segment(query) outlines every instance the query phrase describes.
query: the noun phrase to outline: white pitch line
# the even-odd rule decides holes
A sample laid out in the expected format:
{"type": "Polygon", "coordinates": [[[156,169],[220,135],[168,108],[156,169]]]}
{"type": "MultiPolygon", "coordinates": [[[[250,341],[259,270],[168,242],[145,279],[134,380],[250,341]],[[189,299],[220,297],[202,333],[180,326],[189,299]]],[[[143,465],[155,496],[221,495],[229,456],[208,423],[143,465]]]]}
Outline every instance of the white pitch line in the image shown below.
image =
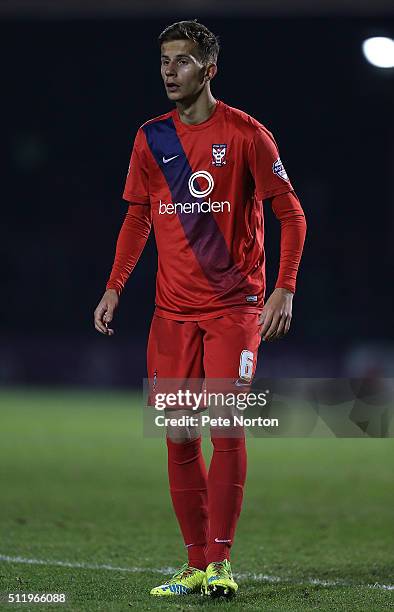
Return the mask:
{"type": "MultiPolygon", "coordinates": [[[[108,564],[92,564],[80,562],[71,562],[54,560],[38,559],[34,559],[17,556],[16,557],[0,554],[0,562],[15,563],[49,566],[63,567],[79,569],[105,570],[132,573],[144,573],[149,572],[163,574],[173,574],[176,569],[171,567],[155,568],[131,567],[119,567],[108,564]]],[[[245,572],[243,573],[234,573],[234,576],[241,580],[250,580],[258,582],[283,583],[288,583],[296,585],[304,585],[306,582],[312,585],[327,586],[345,586],[349,587],[353,586],[373,588],[384,590],[394,590],[394,585],[386,585],[378,583],[370,584],[356,584],[338,580],[324,580],[316,578],[308,578],[301,580],[294,580],[291,578],[275,576],[258,573],[245,572]]]]}
{"type": "Polygon", "coordinates": [[[36,559],[32,559],[21,557],[14,557],[0,554],[0,561],[12,563],[16,563],[36,565],[55,566],[74,568],[98,570],[102,569],[107,570],[134,573],[141,573],[149,571],[157,573],[174,573],[175,569],[170,567],[164,568],[154,568],[150,569],[138,567],[129,567],[127,568],[114,566],[107,564],[93,564],[78,562],[71,562],[54,560],[36,559]]]}

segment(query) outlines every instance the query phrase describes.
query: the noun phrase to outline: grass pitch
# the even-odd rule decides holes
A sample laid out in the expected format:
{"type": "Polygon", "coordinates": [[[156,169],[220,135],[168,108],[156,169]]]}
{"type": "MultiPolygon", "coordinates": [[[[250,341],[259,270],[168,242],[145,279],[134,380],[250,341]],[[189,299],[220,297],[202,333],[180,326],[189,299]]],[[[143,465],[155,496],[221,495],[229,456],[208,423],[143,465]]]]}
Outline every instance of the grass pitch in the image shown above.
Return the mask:
{"type": "MultiPolygon", "coordinates": [[[[210,600],[197,595],[163,600],[149,597],[149,588],[164,581],[166,567],[178,567],[185,558],[167,487],[166,450],[162,440],[142,437],[141,404],[135,395],[123,393],[29,391],[1,391],[0,402],[0,593],[66,593],[67,604],[0,604],[1,610],[70,610],[75,611],[156,610],[199,610],[206,608],[233,610],[306,611],[375,611],[394,610],[394,569],[393,488],[394,439],[248,439],[248,476],[243,509],[232,554],[232,565],[240,586],[238,597],[231,602],[210,600]]],[[[204,441],[205,458],[211,457],[209,440],[204,441]]]]}

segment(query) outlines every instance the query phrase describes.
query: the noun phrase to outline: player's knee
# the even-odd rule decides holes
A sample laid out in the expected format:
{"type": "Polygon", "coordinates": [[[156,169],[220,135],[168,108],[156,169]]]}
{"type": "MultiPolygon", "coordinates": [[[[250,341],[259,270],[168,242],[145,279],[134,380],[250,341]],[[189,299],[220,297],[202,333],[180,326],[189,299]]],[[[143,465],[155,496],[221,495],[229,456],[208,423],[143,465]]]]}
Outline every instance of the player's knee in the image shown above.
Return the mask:
{"type": "Polygon", "coordinates": [[[177,411],[166,411],[166,419],[167,437],[174,442],[185,443],[197,438],[201,435],[199,420],[195,415],[191,415],[189,411],[175,410],[177,411]]]}
{"type": "Polygon", "coordinates": [[[211,441],[215,450],[220,451],[238,450],[245,447],[245,433],[243,427],[211,427],[210,430],[211,441]]]}
{"type": "Polygon", "coordinates": [[[200,435],[200,430],[196,427],[191,427],[187,426],[183,427],[171,426],[167,426],[167,435],[173,442],[184,443],[189,442],[194,439],[198,438],[200,435]]]}
{"type": "Polygon", "coordinates": [[[172,441],[180,444],[188,442],[199,437],[199,432],[191,431],[187,428],[182,431],[174,430],[167,427],[167,437],[172,441]]]}

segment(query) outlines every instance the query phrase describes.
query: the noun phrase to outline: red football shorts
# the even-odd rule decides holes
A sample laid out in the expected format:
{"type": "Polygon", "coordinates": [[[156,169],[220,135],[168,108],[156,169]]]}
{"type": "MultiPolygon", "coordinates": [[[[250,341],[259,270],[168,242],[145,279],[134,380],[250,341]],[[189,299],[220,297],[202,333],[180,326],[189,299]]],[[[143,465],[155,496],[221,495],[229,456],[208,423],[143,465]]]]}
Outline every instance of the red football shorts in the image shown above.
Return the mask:
{"type": "Polygon", "coordinates": [[[148,343],[147,356],[148,377],[151,381],[155,379],[231,379],[251,382],[256,369],[258,349],[261,339],[259,332],[258,313],[233,312],[203,321],[178,321],[162,318],[154,315],[151,325],[148,343]]]}

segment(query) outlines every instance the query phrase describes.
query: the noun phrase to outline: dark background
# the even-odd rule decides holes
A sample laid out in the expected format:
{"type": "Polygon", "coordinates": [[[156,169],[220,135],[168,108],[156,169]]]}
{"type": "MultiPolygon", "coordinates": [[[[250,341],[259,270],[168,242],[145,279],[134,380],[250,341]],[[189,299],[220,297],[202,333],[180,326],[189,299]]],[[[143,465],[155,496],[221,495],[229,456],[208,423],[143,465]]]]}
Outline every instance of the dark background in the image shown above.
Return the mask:
{"type": "MultiPolygon", "coordinates": [[[[197,11],[196,15],[177,14],[147,19],[132,17],[97,19],[4,19],[0,23],[3,119],[1,258],[3,271],[0,328],[0,384],[138,385],[145,372],[145,346],[154,305],[156,256],[153,234],[122,296],[113,338],[99,337],[93,326],[93,311],[103,292],[110,271],[117,236],[127,205],[121,198],[135,131],[146,120],[171,109],[161,82],[157,36],[172,21],[196,16],[220,37],[219,72],[212,85],[214,96],[253,115],[275,134],[285,166],[307,215],[308,235],[298,281],[291,332],[285,340],[262,347],[258,373],[279,376],[338,376],[376,374],[392,376],[394,359],[393,270],[394,70],[378,70],[365,61],[361,49],[362,40],[372,35],[394,35],[394,19],[381,17],[206,17],[197,11]]],[[[270,209],[266,209],[267,296],[275,283],[279,249],[279,227],[270,209]]]]}

